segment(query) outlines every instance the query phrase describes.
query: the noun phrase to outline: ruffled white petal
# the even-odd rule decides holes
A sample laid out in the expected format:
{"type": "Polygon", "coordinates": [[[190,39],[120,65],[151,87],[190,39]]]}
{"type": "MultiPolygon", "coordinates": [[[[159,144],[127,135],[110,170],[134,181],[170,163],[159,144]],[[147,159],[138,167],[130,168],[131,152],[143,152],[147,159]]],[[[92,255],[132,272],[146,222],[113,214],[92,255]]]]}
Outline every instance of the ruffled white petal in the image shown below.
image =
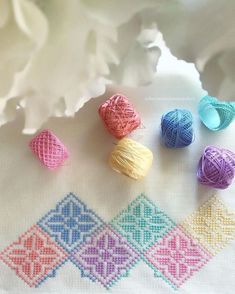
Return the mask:
{"type": "Polygon", "coordinates": [[[34,3],[29,0],[12,0],[13,6],[13,10],[15,18],[15,20],[19,28],[29,37],[37,43],[40,48],[44,43],[46,39],[48,31],[48,25],[47,21],[45,17],[41,11],[34,3]]]}
{"type": "Polygon", "coordinates": [[[207,0],[178,0],[173,4],[165,5],[155,16],[161,31],[168,46],[173,54],[179,58],[195,64],[200,74],[203,85],[210,95],[215,95],[222,99],[234,99],[235,86],[234,79],[235,70],[234,63],[235,37],[235,1],[207,0]],[[225,87],[228,87],[228,91],[225,91],[225,87]]]}
{"type": "Polygon", "coordinates": [[[161,2],[154,0],[116,0],[82,0],[83,5],[86,9],[87,14],[91,16],[94,19],[101,23],[115,27],[116,27],[130,20],[134,15],[147,7],[155,7],[157,2],[161,2]]]}
{"type": "MultiPolygon", "coordinates": [[[[156,74],[157,64],[161,54],[160,48],[155,44],[156,39],[159,32],[156,26],[152,25],[151,27],[145,28],[140,29],[140,34],[136,36],[134,40],[128,43],[124,40],[121,40],[121,43],[129,44],[130,48],[126,51],[122,58],[120,63],[113,71],[112,77],[118,84],[122,84],[130,86],[143,85],[147,84],[152,81],[156,74]]],[[[126,41],[135,35],[130,31],[128,37],[128,29],[125,25],[122,29],[122,36],[126,35],[125,36],[126,41]]],[[[136,27],[136,25],[133,26],[136,27]]]]}
{"type": "Polygon", "coordinates": [[[0,30],[3,26],[7,25],[6,24],[9,19],[10,12],[9,1],[7,0],[0,0],[0,30]]]}
{"type": "Polygon", "coordinates": [[[160,52],[154,41],[158,28],[143,26],[143,17],[146,13],[144,9],[153,7],[158,1],[152,0],[130,0],[126,1],[102,0],[97,1],[87,0],[80,1],[76,0],[63,1],[57,0],[9,0],[5,7],[10,7],[10,16],[7,21],[2,22],[3,26],[0,30],[0,53],[3,58],[0,62],[0,77],[3,81],[4,86],[0,86],[0,123],[2,124],[12,119],[17,112],[17,103],[23,108],[25,115],[25,122],[24,133],[33,133],[51,116],[72,116],[91,98],[103,94],[107,83],[123,83],[128,85],[145,84],[154,77],[160,52]]]}

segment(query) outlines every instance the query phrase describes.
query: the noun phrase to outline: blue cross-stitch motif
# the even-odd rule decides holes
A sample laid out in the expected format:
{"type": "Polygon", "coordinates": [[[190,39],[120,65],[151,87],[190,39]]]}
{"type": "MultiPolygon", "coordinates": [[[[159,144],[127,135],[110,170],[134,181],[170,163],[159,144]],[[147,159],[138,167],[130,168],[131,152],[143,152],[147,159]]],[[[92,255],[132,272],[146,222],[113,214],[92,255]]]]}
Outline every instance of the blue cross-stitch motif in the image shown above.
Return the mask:
{"type": "Polygon", "coordinates": [[[168,216],[146,197],[142,194],[135,199],[131,204],[116,217],[111,221],[111,225],[141,252],[142,252],[150,246],[160,238],[164,236],[169,230],[175,226],[175,224],[168,216]]]}
{"type": "Polygon", "coordinates": [[[40,221],[39,219],[38,225],[45,231],[65,249],[70,252],[80,244],[86,241],[87,238],[91,236],[94,231],[103,225],[103,221],[91,210],[87,208],[85,204],[78,199],[74,194],[70,193],[62,201],[58,203],[55,209],[51,210],[40,221]]]}

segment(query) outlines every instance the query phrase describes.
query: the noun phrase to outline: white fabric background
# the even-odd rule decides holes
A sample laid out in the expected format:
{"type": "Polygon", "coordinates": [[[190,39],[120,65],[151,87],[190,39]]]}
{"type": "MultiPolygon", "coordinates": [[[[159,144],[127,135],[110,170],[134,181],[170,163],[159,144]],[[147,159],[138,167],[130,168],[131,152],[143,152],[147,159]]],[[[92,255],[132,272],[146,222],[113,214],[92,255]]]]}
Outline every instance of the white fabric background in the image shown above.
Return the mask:
{"type": "MultiPolygon", "coordinates": [[[[63,141],[70,151],[70,157],[62,168],[52,172],[43,167],[32,154],[28,147],[31,137],[21,134],[23,119],[20,114],[17,120],[0,129],[0,251],[16,239],[48,211],[70,191],[76,194],[91,208],[107,222],[115,216],[142,192],[143,192],[170,216],[174,221],[179,222],[183,220],[214,193],[214,190],[198,185],[195,174],[198,161],[205,146],[210,144],[230,149],[235,151],[234,125],[222,132],[216,133],[211,132],[202,126],[197,115],[198,99],[206,93],[202,89],[192,66],[181,63],[173,59],[167,59],[163,57],[159,66],[159,73],[153,85],[135,90],[130,89],[112,88],[104,96],[90,101],[85,106],[74,118],[62,119],[51,119],[44,127],[49,128],[63,141]],[[114,92],[121,92],[127,95],[141,115],[145,128],[135,131],[130,137],[142,143],[151,149],[154,155],[153,165],[148,175],[144,180],[137,182],[130,179],[111,170],[107,163],[107,158],[113,147],[115,140],[104,128],[97,113],[98,106],[114,92]],[[161,147],[159,140],[159,124],[162,113],[177,107],[183,107],[192,111],[195,121],[195,141],[189,148],[178,150],[172,150],[161,147]]],[[[98,283],[92,283],[89,279],[81,278],[79,270],[73,265],[68,263],[58,270],[56,278],[49,279],[37,289],[31,289],[9,268],[4,264],[0,262],[0,293],[106,293],[105,289],[98,283]]],[[[188,293],[217,294],[215,293],[233,294],[235,285],[235,243],[234,241],[191,278],[178,290],[179,294],[188,293]]],[[[130,273],[129,277],[123,278],[111,288],[111,293],[162,293],[166,294],[175,293],[164,281],[153,276],[153,270],[141,261],[130,273]]],[[[235,208],[235,184],[223,191],[216,191],[229,207],[235,208]]]]}

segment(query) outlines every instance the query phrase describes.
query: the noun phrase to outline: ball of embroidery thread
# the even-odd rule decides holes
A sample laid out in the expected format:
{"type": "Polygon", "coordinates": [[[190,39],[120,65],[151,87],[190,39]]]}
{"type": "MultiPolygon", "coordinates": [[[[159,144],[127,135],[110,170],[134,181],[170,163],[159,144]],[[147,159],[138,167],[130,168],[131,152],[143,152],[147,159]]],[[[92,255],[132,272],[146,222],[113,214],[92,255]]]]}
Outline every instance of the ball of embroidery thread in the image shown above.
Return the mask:
{"type": "Polygon", "coordinates": [[[128,176],[136,180],[144,178],[149,170],[152,164],[153,158],[153,154],[148,148],[141,144],[133,140],[125,138],[118,142],[111,154],[109,159],[109,163],[113,170],[128,176]]]}
{"type": "Polygon", "coordinates": [[[175,109],[171,111],[170,111],[162,116],[161,121],[161,139],[164,145],[169,148],[180,148],[185,147],[191,144],[193,140],[194,135],[193,130],[193,118],[191,112],[187,110],[183,109],[175,109]]]}
{"type": "Polygon", "coordinates": [[[201,184],[210,186],[214,188],[222,189],[226,189],[233,181],[235,176],[235,153],[229,150],[215,147],[213,146],[207,146],[204,151],[201,157],[198,165],[197,176],[198,179],[201,184]]]}
{"type": "Polygon", "coordinates": [[[221,101],[214,97],[209,96],[205,96],[200,100],[198,108],[199,116],[202,122],[206,127],[212,131],[217,131],[222,130],[226,128],[234,121],[235,117],[235,102],[233,102],[221,101]]]}
{"type": "Polygon", "coordinates": [[[67,149],[64,144],[60,141],[58,137],[49,130],[46,129],[41,132],[33,138],[29,144],[29,146],[32,151],[38,158],[44,166],[51,170],[53,170],[57,168],[62,165],[65,160],[69,157],[69,154],[67,149]]]}
{"type": "Polygon", "coordinates": [[[120,139],[124,137],[135,129],[140,125],[141,121],[139,114],[136,111],[133,106],[124,95],[116,94],[110,98],[100,106],[98,111],[101,118],[106,128],[112,135],[118,139],[120,139]]]}

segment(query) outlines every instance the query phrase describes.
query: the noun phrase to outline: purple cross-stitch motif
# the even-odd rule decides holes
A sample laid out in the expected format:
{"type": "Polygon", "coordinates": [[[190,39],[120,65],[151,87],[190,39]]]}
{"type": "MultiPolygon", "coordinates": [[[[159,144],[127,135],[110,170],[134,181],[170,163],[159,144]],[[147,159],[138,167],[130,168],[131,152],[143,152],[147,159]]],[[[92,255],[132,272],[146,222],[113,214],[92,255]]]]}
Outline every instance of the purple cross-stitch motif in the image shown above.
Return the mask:
{"type": "Polygon", "coordinates": [[[76,266],[79,267],[82,272],[82,275],[88,277],[94,281],[98,280],[102,285],[108,288],[114,284],[120,278],[127,275],[129,271],[132,267],[139,259],[139,255],[127,242],[127,241],[116,232],[111,229],[111,228],[107,226],[101,231],[95,235],[88,241],[84,244],[83,244],[72,254],[71,259],[76,266]]]}

